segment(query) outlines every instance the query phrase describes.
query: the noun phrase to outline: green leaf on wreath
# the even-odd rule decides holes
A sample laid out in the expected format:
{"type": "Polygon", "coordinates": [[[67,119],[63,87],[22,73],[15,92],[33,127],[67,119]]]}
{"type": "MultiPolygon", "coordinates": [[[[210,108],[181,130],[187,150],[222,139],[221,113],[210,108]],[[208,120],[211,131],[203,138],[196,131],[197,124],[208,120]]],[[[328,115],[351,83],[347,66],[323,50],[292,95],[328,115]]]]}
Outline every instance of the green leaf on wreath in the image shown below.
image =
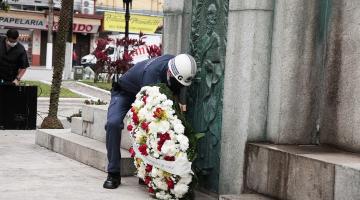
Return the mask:
{"type": "Polygon", "coordinates": [[[195,137],[198,141],[199,140],[204,137],[205,137],[205,133],[197,133],[196,135],[195,133],[195,137]]]}

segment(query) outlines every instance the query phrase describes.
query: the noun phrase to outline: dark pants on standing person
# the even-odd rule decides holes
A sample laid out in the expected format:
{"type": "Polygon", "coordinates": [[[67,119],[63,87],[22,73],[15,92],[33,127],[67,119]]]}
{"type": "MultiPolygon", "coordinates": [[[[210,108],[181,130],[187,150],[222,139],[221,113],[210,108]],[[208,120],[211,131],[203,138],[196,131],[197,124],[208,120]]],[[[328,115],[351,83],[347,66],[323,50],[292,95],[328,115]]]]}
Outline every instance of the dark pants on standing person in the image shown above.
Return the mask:
{"type": "Polygon", "coordinates": [[[120,152],[121,136],[121,132],[124,127],[123,121],[125,116],[129,110],[135,98],[134,96],[124,91],[111,91],[111,99],[107,115],[107,122],[105,126],[106,134],[106,144],[108,161],[109,161],[107,169],[109,173],[120,173],[120,166],[121,156],[120,152]]]}

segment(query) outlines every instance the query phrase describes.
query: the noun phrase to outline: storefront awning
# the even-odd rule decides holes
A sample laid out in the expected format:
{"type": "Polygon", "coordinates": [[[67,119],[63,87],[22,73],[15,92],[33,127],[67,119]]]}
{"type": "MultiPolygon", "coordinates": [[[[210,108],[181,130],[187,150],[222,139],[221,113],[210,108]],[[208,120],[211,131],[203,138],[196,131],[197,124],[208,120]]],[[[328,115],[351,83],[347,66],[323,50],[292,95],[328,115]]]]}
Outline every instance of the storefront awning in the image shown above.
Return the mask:
{"type": "MultiPolygon", "coordinates": [[[[27,12],[10,11],[8,12],[0,12],[0,26],[12,27],[29,29],[33,29],[48,30],[48,24],[47,19],[43,13],[27,12]]],[[[101,24],[101,19],[88,19],[84,18],[74,17],[73,22],[73,31],[80,33],[97,33],[101,24]]],[[[54,16],[54,30],[56,31],[58,27],[59,16],[54,16]]]]}

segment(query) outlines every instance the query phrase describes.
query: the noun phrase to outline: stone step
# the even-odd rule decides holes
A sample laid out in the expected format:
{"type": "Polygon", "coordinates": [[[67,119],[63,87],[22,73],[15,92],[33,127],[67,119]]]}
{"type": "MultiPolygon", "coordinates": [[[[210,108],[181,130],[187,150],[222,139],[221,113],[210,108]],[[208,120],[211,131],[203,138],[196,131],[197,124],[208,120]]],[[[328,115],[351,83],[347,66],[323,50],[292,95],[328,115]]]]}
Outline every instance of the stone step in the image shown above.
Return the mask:
{"type": "Polygon", "coordinates": [[[108,105],[84,105],[82,108],[82,122],[83,120],[82,129],[82,135],[102,142],[105,142],[106,136],[105,127],[107,116],[107,111],[108,105]]]}
{"type": "MultiPolygon", "coordinates": [[[[82,136],[77,134],[71,133],[70,129],[38,129],[36,133],[36,144],[63,155],[70,158],[78,161],[103,171],[106,171],[107,162],[106,149],[105,144],[102,142],[82,136]]],[[[121,153],[122,157],[121,162],[121,176],[133,176],[135,172],[135,168],[133,162],[133,158],[131,158],[130,154],[126,149],[121,149],[121,153]]]]}
{"type": "MultiPolygon", "coordinates": [[[[82,108],[82,117],[73,117],[71,125],[72,132],[89,138],[97,140],[101,142],[105,143],[106,137],[105,127],[107,116],[107,105],[84,105],[82,108]]],[[[125,128],[122,132],[121,148],[128,149],[131,147],[131,141],[129,133],[125,128]]]]}
{"type": "Polygon", "coordinates": [[[247,189],[269,196],[279,199],[308,200],[336,200],[340,199],[353,200],[358,200],[360,195],[360,155],[339,150],[328,146],[306,145],[272,145],[266,144],[251,143],[247,145],[246,165],[246,185],[247,189]]]}
{"type": "Polygon", "coordinates": [[[71,120],[71,132],[79,135],[80,135],[84,134],[82,133],[83,129],[83,122],[82,117],[72,117],[71,120]]]}
{"type": "Polygon", "coordinates": [[[262,195],[258,194],[243,194],[241,195],[221,195],[219,199],[220,200],[273,200],[272,198],[266,197],[262,195]]]}

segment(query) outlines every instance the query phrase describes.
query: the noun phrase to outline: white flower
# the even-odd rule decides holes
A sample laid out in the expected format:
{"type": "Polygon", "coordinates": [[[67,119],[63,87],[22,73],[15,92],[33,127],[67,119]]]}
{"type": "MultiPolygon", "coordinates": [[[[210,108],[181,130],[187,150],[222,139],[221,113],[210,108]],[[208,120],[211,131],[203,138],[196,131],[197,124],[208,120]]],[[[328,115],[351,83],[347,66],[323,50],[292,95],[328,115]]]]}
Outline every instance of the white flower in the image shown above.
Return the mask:
{"type": "Polygon", "coordinates": [[[144,104],[144,102],[140,100],[136,100],[133,104],[134,107],[139,108],[143,106],[144,104]]]}
{"type": "Polygon", "coordinates": [[[138,116],[140,120],[140,121],[144,120],[149,122],[154,120],[155,118],[154,119],[153,114],[150,109],[150,112],[148,109],[150,108],[146,106],[148,105],[145,106],[139,110],[138,115],[138,116]]]}
{"type": "Polygon", "coordinates": [[[152,174],[151,174],[154,178],[159,177],[163,177],[163,170],[159,169],[160,168],[153,167],[152,174]],[[154,170],[155,169],[157,170],[154,170]]]}
{"type": "Polygon", "coordinates": [[[156,198],[159,199],[164,200],[168,200],[172,199],[172,196],[171,195],[166,193],[163,191],[159,192],[156,193],[156,198]]]}
{"type": "Polygon", "coordinates": [[[140,178],[144,179],[145,178],[146,170],[145,171],[146,167],[143,163],[142,163],[138,169],[138,174],[136,175],[140,178]]]}
{"type": "Polygon", "coordinates": [[[172,140],[176,140],[176,135],[174,131],[170,130],[168,132],[170,136],[170,137],[172,140]]]}
{"type": "Polygon", "coordinates": [[[161,155],[157,152],[159,151],[154,151],[152,155],[154,158],[159,158],[160,156],[161,155]]]}
{"type": "Polygon", "coordinates": [[[154,151],[157,150],[158,142],[158,141],[155,137],[154,139],[152,135],[151,134],[149,144],[150,148],[154,150],[154,151]]]}
{"type": "Polygon", "coordinates": [[[173,101],[169,100],[164,100],[166,101],[162,102],[162,106],[166,107],[170,107],[170,109],[173,105],[173,101]]]}
{"type": "Polygon", "coordinates": [[[143,140],[144,137],[146,137],[146,133],[141,129],[139,129],[136,134],[136,138],[135,139],[136,143],[140,144],[143,140]]]}
{"type": "Polygon", "coordinates": [[[177,198],[182,198],[188,191],[188,187],[189,189],[188,185],[184,184],[181,184],[179,183],[175,185],[174,188],[174,193],[177,198]]]}
{"type": "Polygon", "coordinates": [[[177,123],[175,124],[174,125],[174,131],[179,134],[184,134],[184,130],[185,130],[184,126],[181,124],[177,123]]]}
{"type": "Polygon", "coordinates": [[[164,155],[171,156],[175,156],[175,155],[178,151],[177,146],[173,140],[166,140],[161,149],[161,151],[164,155]]]}
{"type": "Polygon", "coordinates": [[[153,182],[156,186],[158,188],[161,190],[165,190],[164,191],[168,190],[168,187],[166,182],[162,180],[165,180],[162,178],[155,178],[154,177],[153,182]]]}
{"type": "Polygon", "coordinates": [[[167,121],[154,121],[149,124],[149,131],[154,134],[156,134],[160,132],[160,133],[164,133],[167,132],[170,128],[170,123],[167,121]]]}
{"type": "Polygon", "coordinates": [[[192,181],[192,175],[191,174],[187,174],[187,175],[181,177],[179,182],[177,183],[179,184],[183,184],[187,185],[191,183],[192,181]]]}
{"type": "Polygon", "coordinates": [[[158,170],[159,172],[158,168],[157,168],[153,166],[151,173],[150,171],[150,176],[155,177],[159,176],[158,175],[158,170]]]}
{"type": "Polygon", "coordinates": [[[180,149],[185,152],[189,147],[189,139],[185,136],[186,135],[180,134],[176,136],[176,138],[180,144],[180,149]]]}

